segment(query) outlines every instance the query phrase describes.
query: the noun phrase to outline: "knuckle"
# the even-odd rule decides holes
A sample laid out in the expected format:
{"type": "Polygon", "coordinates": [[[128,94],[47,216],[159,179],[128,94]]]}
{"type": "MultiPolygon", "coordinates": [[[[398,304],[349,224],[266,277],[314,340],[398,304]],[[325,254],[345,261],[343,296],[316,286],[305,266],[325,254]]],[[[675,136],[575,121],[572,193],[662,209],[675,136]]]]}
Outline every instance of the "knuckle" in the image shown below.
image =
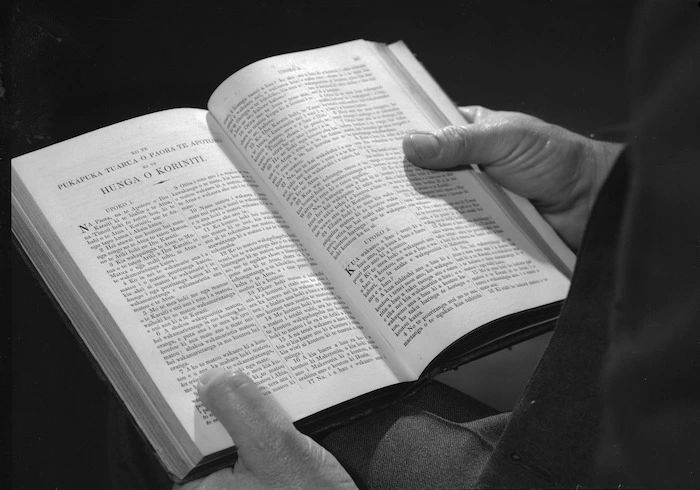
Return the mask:
{"type": "Polygon", "coordinates": [[[449,126],[442,129],[440,132],[443,139],[440,143],[443,143],[444,153],[445,157],[450,157],[458,155],[464,152],[465,149],[468,148],[470,140],[470,132],[465,126],[449,126]]]}
{"type": "Polygon", "coordinates": [[[473,105],[475,106],[471,106],[471,108],[475,115],[477,120],[484,118],[484,117],[490,113],[490,111],[484,107],[479,105],[473,105]]]}
{"type": "Polygon", "coordinates": [[[523,130],[523,125],[518,119],[504,118],[500,118],[484,124],[483,129],[484,133],[489,133],[500,136],[515,135],[519,135],[523,130]]]}

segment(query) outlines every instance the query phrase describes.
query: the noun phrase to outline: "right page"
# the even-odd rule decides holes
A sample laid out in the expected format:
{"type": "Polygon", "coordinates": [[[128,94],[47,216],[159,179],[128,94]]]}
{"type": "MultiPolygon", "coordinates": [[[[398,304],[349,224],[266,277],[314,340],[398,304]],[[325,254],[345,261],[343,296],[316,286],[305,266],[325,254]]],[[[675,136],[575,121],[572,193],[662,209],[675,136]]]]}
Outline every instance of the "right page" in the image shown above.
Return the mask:
{"type": "Polygon", "coordinates": [[[207,107],[281,203],[288,218],[333,282],[346,298],[361,322],[389,342],[397,358],[417,377],[443,349],[472,330],[498,318],[563,299],[570,283],[537,243],[522,230],[529,225],[517,224],[494,198],[499,191],[484,185],[472,169],[438,172],[420,169],[405,161],[401,146],[402,137],[411,130],[435,130],[444,122],[435,116],[441,112],[434,100],[412,82],[404,65],[372,42],[356,41],[335,46],[271,58],[248,66],[227,79],[213,94],[207,107]]]}

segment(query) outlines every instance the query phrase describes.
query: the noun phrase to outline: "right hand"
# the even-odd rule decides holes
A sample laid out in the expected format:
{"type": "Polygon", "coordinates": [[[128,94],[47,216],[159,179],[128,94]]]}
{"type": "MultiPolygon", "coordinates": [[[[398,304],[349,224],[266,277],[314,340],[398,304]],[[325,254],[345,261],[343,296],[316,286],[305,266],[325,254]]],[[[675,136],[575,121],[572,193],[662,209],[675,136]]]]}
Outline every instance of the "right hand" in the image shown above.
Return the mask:
{"type": "Polygon", "coordinates": [[[416,165],[431,169],[445,169],[468,164],[479,164],[484,172],[505,188],[530,200],[568,245],[574,250],[578,249],[594,201],[616,158],[623,148],[623,144],[595,141],[522,113],[494,111],[478,106],[459,108],[469,124],[462,126],[449,126],[433,133],[420,132],[407,135],[403,141],[403,149],[409,161],[416,165]]]}

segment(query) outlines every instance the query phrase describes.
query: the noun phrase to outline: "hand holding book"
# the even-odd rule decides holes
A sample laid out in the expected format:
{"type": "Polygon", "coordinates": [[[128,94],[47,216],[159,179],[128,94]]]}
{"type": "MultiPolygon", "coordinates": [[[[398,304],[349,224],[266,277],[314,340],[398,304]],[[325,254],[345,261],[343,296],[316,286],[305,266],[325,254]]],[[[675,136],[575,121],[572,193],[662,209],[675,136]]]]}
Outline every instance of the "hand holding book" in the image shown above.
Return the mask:
{"type": "Polygon", "coordinates": [[[592,205],[614,162],[624,145],[592,140],[525,114],[515,112],[495,111],[478,106],[469,106],[460,109],[470,125],[445,127],[434,133],[413,133],[404,138],[404,150],[409,161],[421,167],[433,169],[447,169],[467,164],[479,164],[489,176],[502,186],[530,200],[549,223],[572,249],[576,250],[579,246],[592,205]]]}
{"type": "Polygon", "coordinates": [[[433,173],[407,163],[399,142],[406,133],[464,124],[465,120],[404,44],[383,45],[359,40],[334,46],[261,60],[233,74],[212,93],[207,110],[181,108],[145,115],[12,159],[12,232],[174,480],[192,480],[230,464],[238,449],[225,429],[195,394],[197,379],[210,368],[238,369],[252,377],[264,395],[274,397],[303,432],[318,432],[374,411],[410,392],[430,377],[550,329],[568,290],[574,256],[528,200],[504,190],[476,168],[433,173]]]}
{"type": "Polygon", "coordinates": [[[173,487],[177,490],[256,488],[312,488],[357,489],[355,483],[334,457],[318,444],[295,428],[290,417],[273,398],[264,396],[258,389],[253,380],[243,373],[217,368],[206,372],[200,379],[198,386],[199,396],[226,429],[238,446],[238,461],[235,467],[222,469],[204,478],[173,487]]]}

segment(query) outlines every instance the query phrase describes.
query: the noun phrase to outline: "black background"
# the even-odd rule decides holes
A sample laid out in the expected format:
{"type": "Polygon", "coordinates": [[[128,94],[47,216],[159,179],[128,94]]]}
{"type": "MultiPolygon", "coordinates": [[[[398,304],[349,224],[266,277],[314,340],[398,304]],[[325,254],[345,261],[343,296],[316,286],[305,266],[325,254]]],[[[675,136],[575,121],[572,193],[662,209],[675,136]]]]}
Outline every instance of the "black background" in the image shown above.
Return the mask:
{"type": "MultiPolygon", "coordinates": [[[[176,107],[205,107],[209,94],[232,72],[263,57],[361,38],[387,42],[403,39],[457,104],[478,104],[493,108],[524,111],[583,133],[622,123],[626,116],[625,75],[625,42],[635,2],[518,1],[408,2],[225,2],[179,0],[154,2],[13,2],[6,10],[0,75],[5,93],[0,99],[3,153],[3,191],[9,190],[8,156],[16,156],[109,124],[154,111],[176,107]]],[[[4,229],[3,298],[7,301],[7,266],[11,264],[11,374],[12,390],[11,447],[5,443],[3,454],[12,454],[13,469],[0,478],[13,478],[13,488],[100,488],[104,477],[109,439],[106,435],[107,407],[111,394],[19,254],[8,245],[7,225],[4,229]]],[[[4,207],[3,225],[10,220],[4,207]]]]}

